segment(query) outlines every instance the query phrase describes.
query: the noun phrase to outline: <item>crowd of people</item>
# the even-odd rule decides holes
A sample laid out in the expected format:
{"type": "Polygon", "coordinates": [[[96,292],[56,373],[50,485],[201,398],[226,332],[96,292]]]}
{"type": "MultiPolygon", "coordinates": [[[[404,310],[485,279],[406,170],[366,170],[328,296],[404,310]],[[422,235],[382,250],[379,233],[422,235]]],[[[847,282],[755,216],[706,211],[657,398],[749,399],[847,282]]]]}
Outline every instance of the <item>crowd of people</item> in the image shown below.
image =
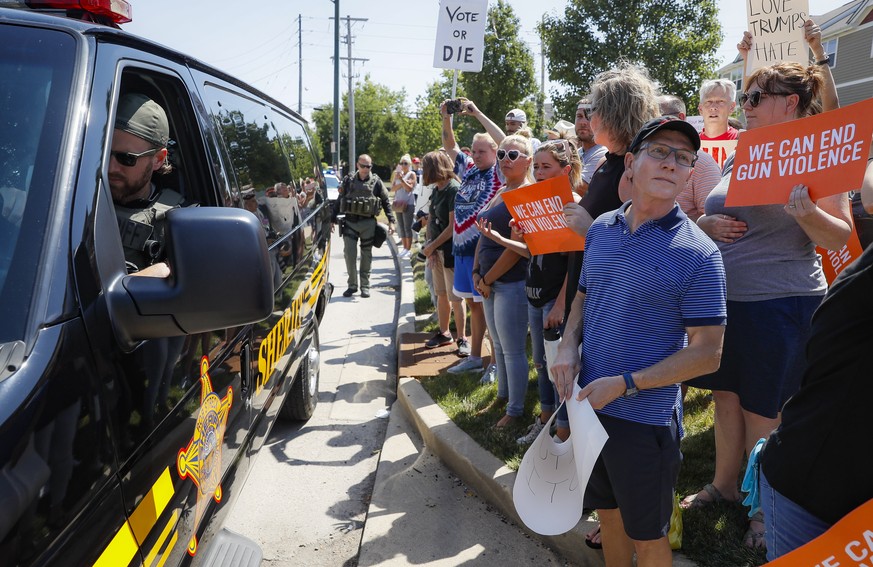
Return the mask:
{"type": "MultiPolygon", "coordinates": [[[[849,467],[835,466],[872,429],[861,407],[870,389],[861,352],[871,345],[873,314],[870,248],[829,287],[816,246],[840,251],[854,229],[848,192],[812,200],[808,186],[798,183],[782,205],[726,206],[735,156],[721,164],[701,148],[701,140],[733,140],[742,135],[733,118],[737,97],[735,83],[722,79],[704,81],[700,88],[701,133],[685,121],[686,106],[678,96],[660,92],[643,67],[623,64],[597,75],[587,96],[578,101],[574,123],[558,120],[541,141],[533,137],[522,109],[509,110],[503,130],[468,99],[441,104],[442,147],[423,156],[421,180],[416,181],[409,155],[401,157],[391,187],[407,204],[400,223],[412,226],[415,183],[431,186],[422,254],[427,258],[440,328],[425,344],[430,349],[454,344],[461,359],[448,372],[485,372],[483,342],[489,337],[497,396],[479,414],[501,413],[494,428],[519,427],[528,386],[527,337],[531,342],[541,412],[517,442],[529,445],[557,411],[555,435],[563,441],[572,434],[563,401],[587,399],[610,436],[597,462],[585,496],[586,506],[597,510],[600,526],[588,536],[588,545],[602,548],[608,566],[659,565],[671,564],[668,532],[681,456],[683,401],[687,386],[712,390],[715,418],[715,474],[711,482],[682,500],[683,509],[741,500],[737,481],[747,458],[760,472],[760,501],[751,506],[744,545],[765,549],[772,560],[812,539],[873,496],[867,450],[849,467]],[[567,225],[585,238],[585,249],[533,256],[503,199],[506,194],[556,176],[567,176],[574,197],[562,210],[567,225]],[[482,127],[465,152],[453,132],[453,116],[473,117],[482,127]],[[549,344],[561,337],[556,352],[549,344]]],[[[812,64],[780,63],[754,71],[738,98],[747,129],[763,128],[833,110],[840,106],[817,25],[809,19],[805,26],[812,64]]],[[[873,212],[873,165],[869,165],[857,202],[873,212]]],[[[410,255],[414,234],[401,227],[402,256],[410,255]]],[[[738,48],[744,58],[754,39],[746,32],[738,48]]]]}

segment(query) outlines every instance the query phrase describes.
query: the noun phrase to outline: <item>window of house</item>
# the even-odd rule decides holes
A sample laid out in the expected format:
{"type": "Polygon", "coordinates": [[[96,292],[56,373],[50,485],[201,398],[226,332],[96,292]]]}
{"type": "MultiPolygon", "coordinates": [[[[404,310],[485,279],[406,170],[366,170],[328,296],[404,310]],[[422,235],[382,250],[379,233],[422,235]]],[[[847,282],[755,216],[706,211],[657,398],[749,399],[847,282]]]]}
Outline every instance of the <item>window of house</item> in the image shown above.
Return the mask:
{"type": "Polygon", "coordinates": [[[834,68],[836,64],[837,53],[838,45],[838,38],[834,38],[823,42],[824,51],[827,55],[829,60],[828,64],[830,68],[834,68]]]}

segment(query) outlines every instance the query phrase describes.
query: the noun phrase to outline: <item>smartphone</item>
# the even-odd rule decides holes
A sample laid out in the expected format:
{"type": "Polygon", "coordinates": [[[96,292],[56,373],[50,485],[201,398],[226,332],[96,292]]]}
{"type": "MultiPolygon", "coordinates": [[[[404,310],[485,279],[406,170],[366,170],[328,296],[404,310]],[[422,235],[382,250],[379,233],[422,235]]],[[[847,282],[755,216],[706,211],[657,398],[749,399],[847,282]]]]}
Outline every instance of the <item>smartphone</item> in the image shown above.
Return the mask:
{"type": "Polygon", "coordinates": [[[453,114],[461,112],[463,109],[463,103],[461,99],[451,99],[446,102],[446,112],[449,114],[453,114]]]}

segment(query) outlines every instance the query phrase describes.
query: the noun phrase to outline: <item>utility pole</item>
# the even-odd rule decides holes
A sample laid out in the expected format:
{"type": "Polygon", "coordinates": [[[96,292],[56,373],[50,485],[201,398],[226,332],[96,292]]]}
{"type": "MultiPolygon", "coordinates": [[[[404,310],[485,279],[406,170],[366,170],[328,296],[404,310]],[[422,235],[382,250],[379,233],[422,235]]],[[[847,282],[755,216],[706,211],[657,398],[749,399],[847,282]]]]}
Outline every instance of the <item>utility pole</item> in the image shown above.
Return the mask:
{"type": "Polygon", "coordinates": [[[302,67],[302,14],[298,14],[298,33],[299,49],[298,72],[299,79],[298,90],[298,114],[302,114],[302,96],[303,90],[302,67]]]}
{"type": "Polygon", "coordinates": [[[351,33],[351,22],[367,22],[368,18],[352,18],[347,15],[347,35],[346,39],[348,56],[345,58],[348,62],[348,76],[349,84],[348,88],[349,96],[348,100],[349,120],[349,144],[348,159],[351,173],[351,162],[357,159],[355,139],[355,120],[353,74],[353,62],[358,61],[365,62],[369,59],[355,58],[352,57],[352,45],[353,39],[351,33]]]}
{"type": "Polygon", "coordinates": [[[333,132],[333,140],[331,144],[331,148],[333,164],[337,175],[341,176],[339,149],[340,143],[340,98],[339,83],[340,73],[339,44],[340,36],[339,32],[340,0],[333,0],[335,7],[334,23],[335,27],[334,34],[334,100],[333,109],[334,113],[333,132]]]}

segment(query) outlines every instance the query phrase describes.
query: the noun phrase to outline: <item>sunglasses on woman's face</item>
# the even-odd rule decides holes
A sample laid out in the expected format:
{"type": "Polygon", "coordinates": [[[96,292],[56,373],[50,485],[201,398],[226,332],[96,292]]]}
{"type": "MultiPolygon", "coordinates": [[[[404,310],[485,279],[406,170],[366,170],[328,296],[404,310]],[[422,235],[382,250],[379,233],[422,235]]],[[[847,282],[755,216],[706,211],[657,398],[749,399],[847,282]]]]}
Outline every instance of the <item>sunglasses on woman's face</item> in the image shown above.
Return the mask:
{"type": "Polygon", "coordinates": [[[111,152],[111,155],[117,160],[120,165],[127,167],[131,167],[135,166],[139,158],[152,155],[160,151],[156,148],[154,148],[140,153],[122,152],[111,152]]]}
{"type": "Polygon", "coordinates": [[[760,104],[762,97],[771,96],[787,96],[791,93],[785,93],[761,91],[748,91],[750,92],[739,94],[739,102],[742,107],[747,101],[753,109],[760,104]]]}
{"type": "Polygon", "coordinates": [[[503,160],[508,157],[510,161],[516,161],[520,157],[527,158],[528,155],[518,150],[508,150],[499,149],[496,153],[498,160],[503,160]]]}

